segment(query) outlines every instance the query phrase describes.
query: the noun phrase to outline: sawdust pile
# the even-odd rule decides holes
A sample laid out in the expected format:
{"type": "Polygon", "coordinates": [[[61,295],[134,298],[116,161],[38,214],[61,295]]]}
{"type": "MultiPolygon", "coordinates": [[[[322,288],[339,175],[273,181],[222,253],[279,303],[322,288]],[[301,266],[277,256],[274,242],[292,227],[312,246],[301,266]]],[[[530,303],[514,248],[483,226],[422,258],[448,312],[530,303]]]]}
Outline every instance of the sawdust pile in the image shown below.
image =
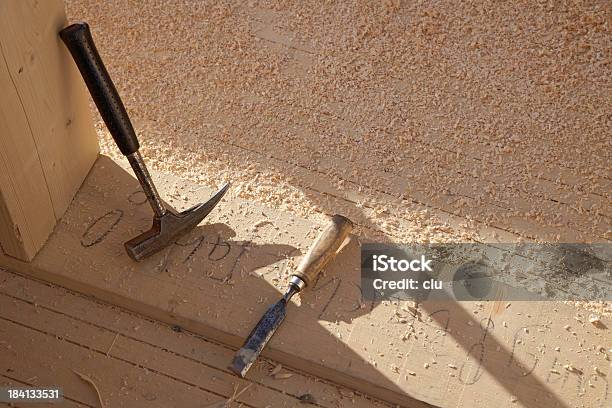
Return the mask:
{"type": "MultiPolygon", "coordinates": [[[[610,149],[612,129],[610,3],[601,0],[577,4],[561,2],[482,3],[381,1],[201,1],[109,1],[102,8],[93,0],[68,0],[69,18],[89,21],[97,44],[137,129],[147,161],[153,167],[214,187],[231,180],[234,194],[313,219],[325,213],[342,212],[356,220],[365,231],[399,241],[532,240],[572,242],[611,240],[610,149]]],[[[103,151],[111,155],[119,154],[98,115],[96,119],[103,151]]]]}

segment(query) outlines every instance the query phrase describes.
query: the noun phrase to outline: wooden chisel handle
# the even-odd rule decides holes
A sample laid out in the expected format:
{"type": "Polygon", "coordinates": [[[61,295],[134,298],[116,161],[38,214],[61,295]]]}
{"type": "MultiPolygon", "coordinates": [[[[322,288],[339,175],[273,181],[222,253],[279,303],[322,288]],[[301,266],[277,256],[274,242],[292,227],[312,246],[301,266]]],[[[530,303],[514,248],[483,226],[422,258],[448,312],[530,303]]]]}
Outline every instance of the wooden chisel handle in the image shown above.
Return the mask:
{"type": "Polygon", "coordinates": [[[338,250],[353,228],[353,224],[347,217],[335,214],[332,218],[330,223],[316,240],[298,266],[297,271],[294,275],[303,280],[307,286],[314,282],[318,275],[335,256],[338,250]]]}

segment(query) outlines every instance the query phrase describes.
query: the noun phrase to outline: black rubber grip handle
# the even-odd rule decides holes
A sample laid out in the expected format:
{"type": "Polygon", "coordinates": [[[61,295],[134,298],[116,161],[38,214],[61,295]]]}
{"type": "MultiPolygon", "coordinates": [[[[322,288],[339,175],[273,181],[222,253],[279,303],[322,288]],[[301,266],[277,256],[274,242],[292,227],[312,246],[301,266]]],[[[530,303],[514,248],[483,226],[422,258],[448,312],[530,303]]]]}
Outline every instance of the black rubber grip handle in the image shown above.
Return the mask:
{"type": "Polygon", "coordinates": [[[121,152],[126,156],[135,152],[139,149],[139,143],[125,108],[95,46],[88,24],[84,22],[80,22],[71,25],[60,31],[59,35],[69,50],[102,117],[121,152]]]}

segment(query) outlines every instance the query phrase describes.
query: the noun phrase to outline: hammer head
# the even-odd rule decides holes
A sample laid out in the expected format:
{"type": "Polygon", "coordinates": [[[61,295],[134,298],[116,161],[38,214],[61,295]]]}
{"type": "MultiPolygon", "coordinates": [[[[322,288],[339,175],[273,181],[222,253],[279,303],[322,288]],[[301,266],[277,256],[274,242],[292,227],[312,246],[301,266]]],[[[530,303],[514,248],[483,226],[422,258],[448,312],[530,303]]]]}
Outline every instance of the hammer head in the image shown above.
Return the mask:
{"type": "Polygon", "coordinates": [[[197,225],[208,215],[221,199],[230,186],[228,182],[212,197],[206,202],[195,206],[185,211],[178,213],[168,209],[162,217],[154,216],[152,228],[124,243],[127,252],[130,257],[137,261],[141,260],[161,250],[167,246],[172,244],[182,235],[188,232],[197,225]]]}

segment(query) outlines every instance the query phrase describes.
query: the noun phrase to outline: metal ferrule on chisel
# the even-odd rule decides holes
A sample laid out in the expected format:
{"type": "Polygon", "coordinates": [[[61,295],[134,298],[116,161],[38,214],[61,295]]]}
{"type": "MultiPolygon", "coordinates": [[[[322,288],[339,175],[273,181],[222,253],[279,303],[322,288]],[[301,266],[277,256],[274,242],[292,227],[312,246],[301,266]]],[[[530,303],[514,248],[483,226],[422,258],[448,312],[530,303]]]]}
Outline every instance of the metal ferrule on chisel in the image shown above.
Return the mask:
{"type": "Polygon", "coordinates": [[[295,293],[299,292],[306,287],[306,282],[297,276],[296,275],[292,275],[290,280],[288,284],[289,286],[284,296],[284,298],[288,301],[295,293]]]}

